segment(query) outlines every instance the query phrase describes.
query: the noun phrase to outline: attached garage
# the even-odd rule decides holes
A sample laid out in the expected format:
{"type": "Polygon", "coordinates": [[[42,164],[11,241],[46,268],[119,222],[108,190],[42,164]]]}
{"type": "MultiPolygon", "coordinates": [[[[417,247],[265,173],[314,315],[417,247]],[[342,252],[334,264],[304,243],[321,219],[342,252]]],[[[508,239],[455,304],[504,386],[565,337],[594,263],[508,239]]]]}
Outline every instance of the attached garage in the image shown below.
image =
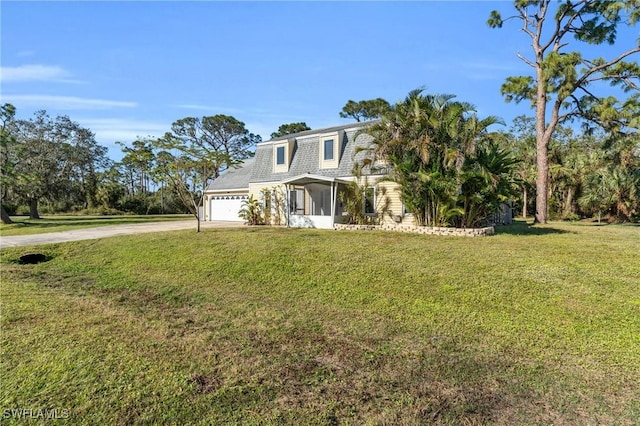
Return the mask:
{"type": "Polygon", "coordinates": [[[242,201],[248,199],[248,195],[209,195],[210,205],[210,216],[209,220],[216,221],[235,221],[242,222],[243,220],[238,216],[238,212],[243,208],[242,201]]]}
{"type": "Polygon", "coordinates": [[[205,191],[203,203],[204,207],[204,219],[208,221],[222,221],[245,222],[237,215],[243,206],[242,202],[249,198],[249,179],[254,159],[250,158],[239,164],[235,165],[226,170],[207,187],[205,191]]]}

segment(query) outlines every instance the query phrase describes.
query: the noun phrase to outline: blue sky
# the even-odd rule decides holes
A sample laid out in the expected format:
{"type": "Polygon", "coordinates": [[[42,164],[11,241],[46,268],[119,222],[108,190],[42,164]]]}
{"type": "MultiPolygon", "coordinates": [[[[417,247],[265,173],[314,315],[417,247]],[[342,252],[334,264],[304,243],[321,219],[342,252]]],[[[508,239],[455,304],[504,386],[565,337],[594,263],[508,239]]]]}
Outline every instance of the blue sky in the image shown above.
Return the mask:
{"type": "MultiPolygon", "coordinates": [[[[303,121],[315,129],[349,122],[338,114],[348,99],[359,100],[381,97],[395,103],[412,89],[424,86],[429,93],[448,93],[475,105],[480,116],[498,115],[509,124],[516,115],[531,114],[527,105],[505,104],[499,87],[507,76],[530,73],[528,67],[515,55],[518,51],[530,57],[530,42],[515,22],[499,30],[489,29],[485,22],[491,10],[498,9],[506,15],[513,11],[510,1],[341,2],[23,2],[3,1],[1,7],[1,101],[15,104],[18,118],[30,118],[37,109],[46,109],[51,116],[66,115],[93,131],[115,160],[122,156],[114,141],[131,142],[137,137],[158,136],[169,130],[172,122],[183,117],[228,114],[244,122],[248,130],[267,140],[280,124],[303,121]]],[[[638,29],[620,33],[619,46],[629,47],[638,35],[638,29]]],[[[602,56],[614,51],[606,47],[602,56]]]]}

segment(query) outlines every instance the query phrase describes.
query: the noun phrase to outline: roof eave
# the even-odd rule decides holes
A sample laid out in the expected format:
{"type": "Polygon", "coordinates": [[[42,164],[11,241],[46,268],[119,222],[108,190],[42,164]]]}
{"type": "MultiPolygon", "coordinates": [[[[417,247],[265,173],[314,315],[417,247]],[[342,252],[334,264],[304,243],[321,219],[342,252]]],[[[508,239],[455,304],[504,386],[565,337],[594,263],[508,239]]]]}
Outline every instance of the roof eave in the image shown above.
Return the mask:
{"type": "Polygon", "coordinates": [[[308,183],[319,182],[334,183],[334,182],[346,184],[350,182],[332,177],[325,176],[307,173],[307,174],[298,175],[281,181],[281,184],[304,184],[308,183]]]}
{"type": "Polygon", "coordinates": [[[213,189],[207,188],[205,191],[205,193],[218,192],[234,192],[247,191],[250,189],[247,187],[240,187],[242,188],[217,189],[213,189]]]}

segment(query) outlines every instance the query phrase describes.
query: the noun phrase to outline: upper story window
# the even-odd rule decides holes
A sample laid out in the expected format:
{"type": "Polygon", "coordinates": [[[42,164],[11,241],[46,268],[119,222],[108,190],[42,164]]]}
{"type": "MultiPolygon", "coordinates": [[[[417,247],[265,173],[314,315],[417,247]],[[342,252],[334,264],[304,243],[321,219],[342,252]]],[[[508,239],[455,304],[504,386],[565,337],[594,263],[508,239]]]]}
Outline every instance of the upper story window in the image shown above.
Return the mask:
{"type": "Polygon", "coordinates": [[[333,160],[334,158],[334,140],[332,139],[326,139],[322,142],[324,142],[324,153],[323,158],[325,161],[328,160],[333,160]]]}
{"type": "Polygon", "coordinates": [[[285,163],[285,146],[280,146],[276,148],[276,165],[284,165],[285,163]]]}
{"type": "Polygon", "coordinates": [[[274,173],[284,173],[289,171],[290,164],[292,160],[292,157],[295,145],[295,139],[288,140],[280,141],[273,144],[273,169],[274,173]]]}
{"type": "Polygon", "coordinates": [[[321,169],[328,169],[337,168],[339,165],[339,141],[342,140],[341,135],[338,131],[337,133],[332,133],[320,135],[319,140],[319,160],[320,158],[319,167],[321,169]]]}

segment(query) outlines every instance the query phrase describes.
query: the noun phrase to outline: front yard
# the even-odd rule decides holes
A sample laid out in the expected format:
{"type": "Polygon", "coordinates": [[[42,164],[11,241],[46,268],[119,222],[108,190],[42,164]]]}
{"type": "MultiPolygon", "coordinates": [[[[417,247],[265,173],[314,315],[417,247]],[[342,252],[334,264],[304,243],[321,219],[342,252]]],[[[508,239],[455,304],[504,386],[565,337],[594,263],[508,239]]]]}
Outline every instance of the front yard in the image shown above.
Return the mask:
{"type": "Polygon", "coordinates": [[[522,223],[497,229],[497,236],[471,239],[376,232],[353,233],[279,228],[213,229],[140,235],[38,247],[53,259],[37,265],[19,265],[14,261],[29,249],[3,249],[0,255],[2,272],[1,403],[5,423],[19,422],[17,413],[61,413],[59,421],[74,424],[355,424],[637,424],[640,420],[640,227],[557,224],[533,227],[522,223]]]}

